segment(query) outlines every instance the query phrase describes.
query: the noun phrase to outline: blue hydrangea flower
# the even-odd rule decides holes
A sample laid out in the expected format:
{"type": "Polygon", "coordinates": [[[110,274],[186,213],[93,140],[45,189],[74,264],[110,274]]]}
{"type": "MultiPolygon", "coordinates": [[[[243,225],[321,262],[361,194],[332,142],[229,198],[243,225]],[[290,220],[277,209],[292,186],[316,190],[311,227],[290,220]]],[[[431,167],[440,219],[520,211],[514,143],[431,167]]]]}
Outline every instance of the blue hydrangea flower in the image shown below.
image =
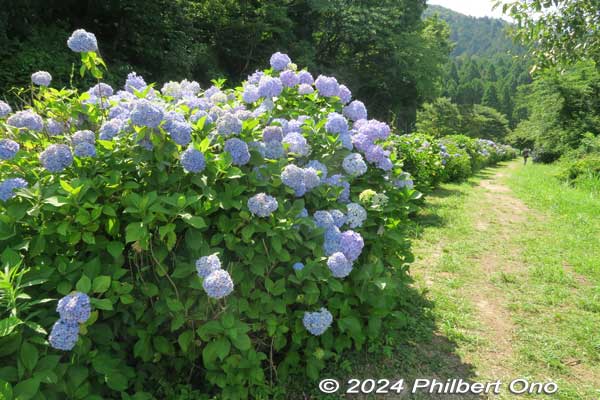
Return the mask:
{"type": "Polygon", "coordinates": [[[289,121],[287,125],[284,129],[284,134],[286,135],[293,132],[297,133],[301,133],[302,129],[301,129],[304,122],[305,121],[297,119],[293,119],[289,121]]]}
{"type": "Polygon", "coordinates": [[[287,68],[287,67],[291,62],[291,61],[290,57],[286,54],[280,53],[281,52],[276,52],[271,56],[270,60],[270,64],[273,68],[273,69],[277,71],[281,71],[287,68]]]}
{"type": "Polygon", "coordinates": [[[226,140],[224,147],[224,151],[228,152],[231,156],[233,161],[231,162],[235,165],[241,166],[246,164],[249,162],[251,155],[250,155],[247,143],[242,140],[235,138],[226,140]]]}
{"type": "Polygon", "coordinates": [[[337,174],[327,179],[326,183],[330,186],[342,187],[343,189],[338,198],[338,202],[346,203],[349,201],[350,191],[350,184],[344,179],[343,175],[337,174]]]}
{"type": "Polygon", "coordinates": [[[366,135],[361,133],[357,133],[351,136],[351,138],[353,146],[358,150],[364,153],[365,152],[372,146],[373,146],[373,140],[366,135]]]}
{"type": "Polygon", "coordinates": [[[112,119],[102,124],[99,131],[99,139],[109,141],[113,139],[123,128],[123,121],[119,119],[112,119]]]}
{"type": "Polygon", "coordinates": [[[73,152],[75,156],[82,158],[95,157],[96,155],[96,149],[94,145],[90,143],[86,142],[82,142],[82,143],[76,145],[73,152]]]}
{"type": "Polygon", "coordinates": [[[307,191],[309,191],[320,185],[321,181],[317,170],[313,168],[304,168],[304,180],[305,186],[307,191]]]}
{"type": "Polygon", "coordinates": [[[303,269],[304,269],[304,264],[300,262],[297,262],[293,265],[293,269],[297,271],[299,271],[303,269]]]}
{"type": "Polygon", "coordinates": [[[99,83],[91,88],[90,87],[89,93],[94,96],[99,97],[109,97],[113,95],[113,88],[109,85],[105,83],[99,83]]]}
{"type": "Polygon", "coordinates": [[[342,252],[349,261],[355,261],[360,255],[363,249],[364,245],[364,241],[362,237],[359,233],[350,230],[342,233],[340,237],[339,248],[340,246],[340,252],[342,252]]]}
{"type": "Polygon", "coordinates": [[[356,153],[352,153],[347,156],[343,159],[342,166],[344,170],[348,175],[353,176],[360,176],[366,173],[368,168],[363,158],[360,154],[356,153]]]}
{"type": "Polygon", "coordinates": [[[7,201],[15,196],[14,190],[25,188],[29,185],[24,179],[20,178],[11,178],[0,182],[0,200],[7,201]]]}
{"type": "Polygon", "coordinates": [[[182,96],[182,91],[181,86],[179,82],[171,81],[165,83],[161,89],[161,93],[165,96],[167,96],[171,97],[175,99],[180,99],[182,96]]]}
{"type": "Polygon", "coordinates": [[[252,84],[248,84],[244,86],[244,91],[242,95],[243,101],[246,103],[253,103],[259,100],[260,96],[258,87],[256,85],[252,84]]]}
{"type": "Polygon", "coordinates": [[[342,145],[345,149],[352,151],[354,148],[352,141],[352,137],[350,133],[343,133],[338,136],[338,140],[342,145]]]}
{"type": "Polygon", "coordinates": [[[355,100],[343,108],[343,114],[352,121],[356,121],[367,118],[367,110],[364,104],[361,101],[355,100]]]}
{"type": "Polygon", "coordinates": [[[299,218],[303,218],[308,217],[308,210],[305,208],[303,208],[296,217],[299,218]]]}
{"type": "Polygon", "coordinates": [[[214,123],[213,122],[213,120],[206,111],[202,110],[198,110],[190,116],[190,122],[196,124],[201,118],[205,117],[205,125],[214,123]]]}
{"type": "Polygon", "coordinates": [[[181,146],[187,146],[191,141],[191,136],[192,128],[189,123],[185,122],[174,121],[170,126],[170,129],[167,130],[172,140],[177,144],[181,146]]]}
{"type": "Polygon", "coordinates": [[[74,321],[70,321],[59,319],[53,326],[50,334],[48,338],[51,347],[58,350],[69,351],[73,349],[78,339],[79,331],[79,324],[74,321]]]}
{"type": "Polygon", "coordinates": [[[49,136],[54,136],[62,134],[64,131],[64,124],[57,121],[51,118],[45,121],[45,127],[46,131],[49,136]]]}
{"type": "Polygon", "coordinates": [[[249,199],[247,203],[248,207],[252,214],[256,215],[260,217],[267,217],[277,210],[278,206],[278,202],[275,198],[264,193],[259,193],[249,199]]]}
{"type": "Polygon", "coordinates": [[[268,142],[273,141],[282,142],[283,136],[283,131],[281,127],[277,126],[267,126],[263,131],[262,137],[264,142],[268,142]]]}
{"type": "Polygon", "coordinates": [[[340,229],[336,226],[331,226],[326,229],[324,236],[324,241],[323,248],[327,256],[330,256],[335,253],[340,251],[340,243],[341,233],[340,229]]]}
{"type": "Polygon", "coordinates": [[[298,93],[302,95],[308,95],[313,93],[314,91],[313,87],[311,85],[305,84],[300,84],[298,88],[298,93]]]}
{"type": "Polygon", "coordinates": [[[61,319],[69,321],[73,321],[79,323],[84,323],[89,319],[91,312],[91,305],[89,295],[79,292],[74,292],[60,299],[58,302],[56,310],[59,314],[61,319]]]}
{"type": "Polygon", "coordinates": [[[23,111],[19,111],[9,117],[7,120],[8,125],[18,128],[23,128],[38,132],[43,129],[43,119],[39,115],[34,112],[30,110],[25,110],[23,111]]]}
{"type": "Polygon", "coordinates": [[[330,227],[335,226],[335,223],[333,217],[330,213],[330,212],[323,210],[319,210],[314,213],[313,218],[314,221],[317,226],[317,227],[326,229],[330,227]]]}
{"type": "Polygon", "coordinates": [[[52,78],[51,74],[45,71],[37,71],[31,75],[31,79],[33,84],[40,86],[45,86],[45,87],[49,86],[52,80],[52,78]]]}
{"type": "Polygon", "coordinates": [[[291,70],[286,70],[281,73],[279,77],[284,87],[293,87],[299,84],[299,80],[295,72],[291,70]]]}
{"type": "Polygon", "coordinates": [[[373,141],[380,139],[383,140],[388,138],[391,131],[391,129],[386,123],[375,120],[360,120],[355,123],[355,128],[358,129],[358,133],[363,134],[370,138],[373,141]]]}
{"type": "Polygon", "coordinates": [[[191,147],[182,152],[180,157],[181,163],[185,171],[191,173],[197,173],[201,172],[205,169],[206,165],[206,161],[204,155],[199,151],[191,147]]]}
{"type": "Polygon", "coordinates": [[[315,82],[315,86],[321,95],[327,97],[338,96],[339,92],[339,85],[337,81],[334,77],[329,77],[320,75],[315,82]]]}
{"type": "Polygon", "coordinates": [[[327,132],[332,133],[336,133],[340,134],[348,132],[348,124],[346,119],[340,114],[333,112],[328,115],[327,120],[325,127],[327,132]]]}
{"type": "Polygon", "coordinates": [[[264,72],[260,71],[256,71],[251,75],[249,75],[247,79],[248,83],[256,85],[258,85],[258,84],[260,80],[264,75],[264,72]]]}
{"type": "Polygon", "coordinates": [[[386,165],[391,165],[391,162],[389,162],[389,156],[390,152],[385,150],[379,145],[374,145],[369,147],[365,153],[365,158],[370,162],[376,164],[380,169],[386,169],[382,167],[385,166],[387,161],[390,163],[386,165]]]}
{"type": "Polygon", "coordinates": [[[218,269],[209,274],[203,281],[203,288],[207,295],[212,298],[216,299],[220,299],[225,297],[232,293],[234,288],[234,284],[229,273],[226,270],[218,269]]]}
{"type": "Polygon", "coordinates": [[[53,173],[60,172],[71,165],[73,161],[73,157],[71,151],[68,146],[61,144],[52,144],[45,149],[39,156],[40,162],[45,169],[53,173]]]}
{"type": "Polygon", "coordinates": [[[306,329],[313,335],[318,336],[322,335],[331,325],[333,321],[333,317],[331,313],[325,308],[321,308],[319,312],[305,312],[303,319],[303,324],[306,329]]]}
{"type": "Polygon", "coordinates": [[[2,118],[12,112],[12,108],[5,102],[1,100],[0,101],[0,118],[2,118]]]}
{"type": "Polygon", "coordinates": [[[348,203],[347,206],[347,222],[350,228],[357,228],[362,226],[367,217],[367,211],[360,205],[356,203],[348,203]]]}
{"type": "Polygon", "coordinates": [[[351,261],[341,252],[336,252],[329,256],[327,261],[327,265],[332,273],[333,276],[337,278],[343,278],[348,276],[351,272],[353,267],[351,261]]]}
{"type": "Polygon", "coordinates": [[[202,278],[206,278],[213,272],[222,268],[220,260],[216,254],[213,254],[208,256],[204,256],[200,258],[196,261],[196,267],[198,275],[202,278]]]}
{"type": "Polygon", "coordinates": [[[307,156],[310,152],[310,147],[306,139],[302,135],[298,133],[292,132],[285,136],[282,142],[285,145],[287,145],[287,153],[292,153],[301,156],[307,156]]]}
{"type": "Polygon", "coordinates": [[[282,170],[281,177],[283,184],[293,189],[298,197],[302,196],[306,193],[305,176],[305,170],[293,164],[289,164],[282,170]]]}
{"type": "Polygon", "coordinates": [[[112,107],[109,113],[108,117],[111,119],[119,119],[126,120],[130,118],[131,110],[122,105],[119,105],[112,107]]]}
{"type": "Polygon", "coordinates": [[[10,139],[2,139],[0,142],[0,160],[10,160],[14,158],[20,149],[20,145],[16,142],[10,139]]]}
{"type": "Polygon", "coordinates": [[[71,141],[73,146],[76,146],[82,143],[96,144],[95,143],[95,133],[89,130],[82,130],[74,133],[71,137],[71,141]]]}
{"type": "Polygon", "coordinates": [[[97,41],[96,36],[92,33],[88,32],[83,29],[78,29],[73,32],[67,41],[67,44],[70,49],[75,52],[94,52],[98,50],[97,41]]]}
{"type": "Polygon", "coordinates": [[[265,75],[260,80],[258,86],[259,93],[261,97],[270,98],[279,96],[283,90],[283,86],[281,80],[277,78],[270,77],[265,75]]]}
{"type": "Polygon", "coordinates": [[[130,115],[131,120],[133,124],[140,126],[145,126],[151,128],[156,128],[161,122],[163,118],[164,114],[162,109],[151,102],[145,99],[141,99],[136,101],[135,105],[130,115]]]}
{"type": "Polygon", "coordinates": [[[275,140],[269,142],[261,143],[261,147],[259,151],[260,151],[264,158],[271,159],[278,159],[283,157],[285,153],[282,143],[275,140]]]}
{"type": "Polygon", "coordinates": [[[140,140],[137,143],[139,146],[148,151],[149,151],[153,150],[154,146],[152,142],[149,137],[145,137],[140,140]]]}
{"type": "Polygon", "coordinates": [[[142,91],[146,89],[147,85],[143,77],[139,75],[138,76],[136,72],[132,72],[128,74],[125,85],[125,90],[130,93],[134,93],[136,91],[142,91]]]}
{"type": "Polygon", "coordinates": [[[342,103],[342,104],[346,104],[349,103],[352,98],[352,94],[350,90],[344,85],[343,84],[339,86],[339,91],[338,96],[339,96],[342,103]]]}
{"type": "Polygon", "coordinates": [[[195,96],[200,92],[201,88],[199,83],[195,81],[189,81],[185,79],[180,82],[180,88],[182,96],[182,97],[186,97],[195,96]]]}
{"type": "Polygon", "coordinates": [[[340,210],[334,209],[329,211],[334,221],[335,226],[339,228],[341,228],[346,222],[346,215],[342,212],[340,210]]]}
{"type": "Polygon", "coordinates": [[[328,174],[328,170],[326,166],[320,162],[316,160],[312,160],[308,162],[307,167],[308,168],[312,168],[320,172],[320,179],[323,181],[327,179],[328,174]]]}
{"type": "Polygon", "coordinates": [[[414,189],[414,181],[408,177],[404,177],[404,178],[399,179],[394,182],[394,186],[400,189],[406,188],[410,190],[414,189]]]}
{"type": "Polygon", "coordinates": [[[220,117],[218,118],[217,125],[217,132],[221,135],[226,136],[239,134],[242,130],[242,122],[234,115],[229,113],[225,113],[220,117]]]}
{"type": "Polygon", "coordinates": [[[225,93],[219,92],[214,94],[210,97],[210,101],[214,104],[216,105],[217,104],[225,103],[228,101],[228,97],[225,93]]]}
{"type": "Polygon", "coordinates": [[[297,76],[300,84],[309,85],[309,86],[313,84],[314,83],[314,79],[312,75],[308,71],[304,70],[298,72],[297,76]]]}

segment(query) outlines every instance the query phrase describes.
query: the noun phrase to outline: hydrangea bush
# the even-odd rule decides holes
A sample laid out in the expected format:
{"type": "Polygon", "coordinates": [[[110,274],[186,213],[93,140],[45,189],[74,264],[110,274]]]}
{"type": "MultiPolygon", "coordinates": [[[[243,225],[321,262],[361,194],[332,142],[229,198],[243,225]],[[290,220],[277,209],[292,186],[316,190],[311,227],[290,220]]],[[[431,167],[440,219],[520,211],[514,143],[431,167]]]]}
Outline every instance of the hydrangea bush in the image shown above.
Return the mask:
{"type": "MultiPolygon", "coordinates": [[[[379,337],[383,326],[400,329],[406,321],[399,289],[406,284],[406,264],[412,260],[404,230],[412,201],[418,197],[408,174],[403,171],[388,125],[368,118],[366,107],[333,77],[313,77],[307,70],[299,71],[286,54],[277,53],[269,60],[272,68],[252,74],[240,87],[226,89],[222,80],[205,89],[191,81],[167,82],[160,90],[132,72],[121,89],[100,83],[83,93],[44,85],[43,78],[32,90],[33,103],[24,110],[14,110],[0,102],[0,260],[3,266],[7,307],[0,323],[0,384],[20,398],[128,399],[181,398],[185,392],[193,398],[264,398],[278,392],[277,384],[297,375],[317,379],[326,362],[379,337]]],[[[94,34],[78,29],[68,40],[69,49],[82,54],[82,72],[101,79],[104,66],[94,34]]]]}

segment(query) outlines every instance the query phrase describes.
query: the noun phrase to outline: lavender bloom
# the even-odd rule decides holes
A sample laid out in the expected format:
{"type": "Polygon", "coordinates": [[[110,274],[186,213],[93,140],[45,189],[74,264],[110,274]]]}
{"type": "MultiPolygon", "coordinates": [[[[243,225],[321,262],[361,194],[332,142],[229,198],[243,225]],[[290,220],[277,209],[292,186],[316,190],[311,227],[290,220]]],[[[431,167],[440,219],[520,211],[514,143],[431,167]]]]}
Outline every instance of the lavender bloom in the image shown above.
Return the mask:
{"type": "Polygon", "coordinates": [[[86,142],[82,142],[82,143],[76,145],[73,152],[76,157],[82,158],[95,157],[96,155],[96,149],[94,145],[90,143],[86,142]]]}
{"type": "Polygon", "coordinates": [[[334,277],[339,278],[343,278],[348,276],[352,270],[352,262],[346,258],[344,254],[340,252],[337,252],[330,255],[327,261],[327,264],[334,277]]]}
{"type": "Polygon", "coordinates": [[[62,320],[73,321],[79,323],[84,323],[89,319],[91,311],[91,306],[89,296],[80,292],[74,292],[60,299],[57,306],[56,310],[59,314],[62,320]]]}
{"type": "Polygon", "coordinates": [[[125,90],[130,93],[134,93],[136,91],[142,91],[146,89],[147,85],[143,77],[139,75],[138,76],[136,72],[132,72],[128,74],[125,85],[125,90]]]}
{"type": "Polygon", "coordinates": [[[307,191],[309,191],[320,185],[321,181],[319,177],[318,172],[316,169],[312,168],[304,168],[304,180],[305,186],[307,191]]]}
{"type": "Polygon", "coordinates": [[[207,112],[202,110],[198,110],[190,116],[190,122],[194,123],[194,124],[198,122],[201,118],[205,117],[205,125],[207,124],[211,124],[213,123],[213,119],[209,116],[207,112]]]}
{"type": "Polygon", "coordinates": [[[45,169],[53,173],[60,172],[71,165],[73,161],[73,157],[69,148],[69,147],[63,144],[52,144],[41,153],[39,157],[40,162],[45,169]]]}
{"type": "Polygon", "coordinates": [[[79,29],[74,31],[67,41],[68,47],[74,52],[94,52],[98,50],[97,41],[96,36],[92,33],[86,31],[82,29],[79,29]]]}
{"type": "Polygon", "coordinates": [[[340,229],[336,226],[331,226],[326,229],[324,236],[324,241],[323,248],[327,256],[331,256],[335,253],[340,251],[340,243],[341,233],[340,229]]]}
{"type": "Polygon", "coordinates": [[[249,152],[248,145],[243,141],[237,138],[233,138],[226,141],[224,147],[224,151],[228,152],[231,156],[233,161],[231,162],[235,165],[241,166],[247,164],[249,161],[251,156],[249,152]]]}
{"type": "Polygon", "coordinates": [[[260,151],[264,158],[271,159],[278,159],[283,157],[285,155],[283,146],[281,142],[273,141],[268,141],[261,147],[260,151]]]}
{"type": "Polygon", "coordinates": [[[352,121],[356,121],[367,118],[367,110],[364,104],[361,101],[355,100],[343,108],[343,114],[352,121]]]}
{"type": "Polygon", "coordinates": [[[217,132],[221,135],[226,136],[239,134],[242,130],[242,122],[236,117],[232,114],[226,113],[218,118],[217,125],[217,132]]]}
{"type": "Polygon", "coordinates": [[[301,133],[301,128],[305,121],[301,121],[297,119],[293,119],[288,122],[288,123],[284,130],[284,134],[293,133],[291,132],[301,133]]]}
{"type": "Polygon", "coordinates": [[[308,162],[307,167],[308,168],[312,168],[320,172],[320,179],[323,181],[327,179],[328,171],[327,167],[323,164],[320,162],[316,160],[312,160],[308,162]]]}
{"type": "Polygon", "coordinates": [[[49,136],[54,136],[62,134],[64,131],[64,124],[61,123],[53,119],[47,119],[45,123],[45,129],[49,136]]]}
{"type": "Polygon", "coordinates": [[[293,164],[289,164],[282,170],[281,177],[283,184],[293,189],[297,197],[303,196],[306,192],[306,187],[304,178],[305,174],[303,169],[293,164]]]}
{"type": "Polygon", "coordinates": [[[315,86],[321,95],[327,97],[338,96],[339,92],[339,85],[337,81],[334,77],[329,77],[320,75],[315,82],[315,86]]]}
{"type": "Polygon", "coordinates": [[[349,103],[352,98],[352,94],[350,90],[344,85],[340,85],[339,87],[339,91],[338,96],[339,96],[342,103],[342,104],[346,104],[349,103]]]}
{"type": "Polygon", "coordinates": [[[10,106],[5,102],[0,100],[0,118],[2,118],[12,112],[12,110],[10,106]]]}
{"type": "Polygon", "coordinates": [[[291,60],[287,54],[279,53],[281,52],[276,52],[271,56],[270,60],[270,64],[273,68],[273,69],[277,71],[281,71],[287,68],[287,67],[291,62],[291,60]]]}
{"type": "Polygon", "coordinates": [[[15,196],[14,190],[25,188],[29,185],[24,179],[20,178],[11,178],[0,182],[0,200],[4,201],[4,202],[9,200],[15,196]]]}
{"type": "Polygon", "coordinates": [[[45,71],[40,71],[33,73],[31,76],[32,83],[39,86],[45,86],[45,87],[49,86],[52,80],[52,78],[51,74],[45,71]]]}
{"type": "Polygon", "coordinates": [[[341,193],[338,198],[339,202],[345,203],[349,201],[350,189],[350,184],[346,181],[342,175],[336,174],[327,179],[326,183],[330,186],[342,187],[343,189],[341,193]]]}
{"type": "Polygon", "coordinates": [[[299,271],[303,269],[304,269],[304,264],[300,262],[298,262],[294,264],[293,267],[294,270],[299,271]]]}
{"type": "Polygon", "coordinates": [[[165,96],[171,97],[175,99],[180,99],[182,96],[182,92],[180,82],[170,81],[165,83],[161,89],[161,93],[165,96]]]}
{"type": "Polygon", "coordinates": [[[73,349],[78,339],[79,329],[77,322],[59,319],[53,326],[50,334],[48,338],[51,347],[58,350],[69,351],[73,349]]]}
{"type": "Polygon", "coordinates": [[[305,84],[300,84],[298,88],[298,93],[302,95],[306,95],[314,93],[314,90],[312,86],[305,84]]]}
{"type": "Polygon", "coordinates": [[[342,145],[345,149],[352,151],[353,149],[352,136],[348,133],[343,133],[338,136],[338,140],[342,145]]]}
{"type": "Polygon", "coordinates": [[[267,126],[263,131],[263,135],[262,135],[264,143],[265,142],[275,141],[281,143],[283,138],[283,131],[281,127],[277,126],[267,126]]]}
{"type": "Polygon", "coordinates": [[[275,198],[264,193],[259,193],[248,200],[247,204],[252,214],[256,215],[260,217],[267,217],[277,210],[278,206],[278,202],[275,198]]]}
{"type": "Polygon", "coordinates": [[[329,211],[333,219],[334,223],[336,227],[341,228],[346,222],[346,217],[344,213],[339,210],[335,209],[329,211]]]}
{"type": "Polygon", "coordinates": [[[297,76],[300,84],[311,85],[314,83],[314,79],[310,72],[303,70],[298,73],[297,76]]]}
{"type": "Polygon", "coordinates": [[[120,132],[123,127],[123,121],[119,119],[112,119],[104,123],[103,123],[99,131],[99,139],[102,140],[110,141],[120,132]]]}
{"type": "Polygon", "coordinates": [[[317,227],[326,229],[336,225],[335,224],[333,217],[330,213],[330,212],[323,210],[319,210],[314,213],[313,218],[314,221],[317,226],[317,227]]]}
{"type": "Polygon", "coordinates": [[[214,255],[204,256],[200,258],[196,261],[196,267],[198,275],[202,278],[206,278],[213,272],[222,268],[220,260],[216,254],[212,254],[214,255]]]}
{"type": "Polygon", "coordinates": [[[360,205],[356,203],[349,203],[347,206],[347,222],[350,227],[353,228],[361,227],[366,219],[367,217],[367,213],[365,209],[360,205]]]}
{"type": "Polygon", "coordinates": [[[183,152],[180,157],[181,164],[186,172],[193,173],[197,173],[201,172],[205,169],[206,165],[206,161],[204,155],[199,151],[191,147],[183,152]]]}
{"type": "Polygon", "coordinates": [[[327,133],[336,133],[340,134],[348,132],[348,124],[346,119],[340,114],[334,112],[329,114],[327,118],[327,122],[325,126],[327,133]]]}
{"type": "Polygon", "coordinates": [[[20,149],[20,145],[16,142],[10,139],[2,139],[0,142],[0,160],[10,160],[14,158],[20,149]]]}
{"type": "Polygon", "coordinates": [[[360,176],[366,173],[368,168],[361,155],[357,153],[352,153],[344,158],[342,165],[343,168],[346,173],[351,176],[360,176]]]}
{"type": "Polygon", "coordinates": [[[299,79],[294,71],[290,70],[285,70],[287,71],[283,71],[280,75],[280,79],[284,87],[293,87],[299,84],[299,79]]]}
{"type": "Polygon", "coordinates": [[[80,144],[85,142],[91,144],[95,144],[95,133],[89,130],[82,130],[74,133],[71,137],[71,142],[73,146],[76,146],[80,144]]]}
{"type": "Polygon", "coordinates": [[[364,241],[361,235],[353,231],[349,230],[341,234],[339,245],[341,251],[349,261],[355,261],[360,255],[364,246],[364,241]]]}
{"type": "Polygon", "coordinates": [[[246,103],[253,103],[257,101],[260,97],[260,95],[259,90],[257,86],[252,84],[249,84],[244,87],[244,91],[242,95],[243,101],[246,103]]]}
{"type": "Polygon", "coordinates": [[[285,136],[282,142],[284,145],[288,145],[287,150],[288,153],[292,153],[301,156],[307,156],[310,152],[310,147],[307,141],[301,134],[292,132],[285,136]]]}
{"type": "Polygon", "coordinates": [[[177,144],[181,146],[187,146],[191,141],[191,136],[192,128],[189,123],[185,122],[174,121],[170,126],[170,129],[167,130],[172,140],[177,144]]]}
{"type": "Polygon", "coordinates": [[[19,111],[14,114],[7,119],[7,124],[14,127],[19,128],[23,128],[38,132],[43,129],[43,121],[41,117],[33,111],[29,110],[19,111]]]}
{"type": "Polygon", "coordinates": [[[274,78],[264,75],[266,76],[261,77],[258,87],[259,93],[261,97],[270,98],[279,96],[283,90],[283,86],[279,78],[274,78]]]}
{"type": "Polygon", "coordinates": [[[253,74],[248,76],[247,80],[249,84],[258,85],[258,82],[259,84],[261,78],[264,76],[264,72],[260,71],[255,71],[253,74]]]}
{"type": "Polygon", "coordinates": [[[164,115],[163,110],[155,105],[151,102],[145,99],[141,99],[136,102],[134,107],[130,115],[132,123],[139,126],[145,126],[151,128],[155,128],[159,125],[162,120],[164,115]]]}
{"type": "Polygon", "coordinates": [[[333,317],[331,313],[325,308],[321,308],[319,312],[305,312],[303,319],[303,325],[311,334],[315,336],[319,336],[323,334],[331,325],[333,321],[333,317]]]}
{"type": "Polygon", "coordinates": [[[230,275],[226,270],[218,269],[209,274],[203,281],[203,288],[208,296],[215,299],[220,299],[225,297],[232,293],[234,288],[234,285],[230,275]]]}
{"type": "Polygon", "coordinates": [[[113,89],[110,85],[103,83],[99,83],[91,88],[90,87],[89,93],[94,96],[101,97],[109,97],[113,95],[113,89]]]}

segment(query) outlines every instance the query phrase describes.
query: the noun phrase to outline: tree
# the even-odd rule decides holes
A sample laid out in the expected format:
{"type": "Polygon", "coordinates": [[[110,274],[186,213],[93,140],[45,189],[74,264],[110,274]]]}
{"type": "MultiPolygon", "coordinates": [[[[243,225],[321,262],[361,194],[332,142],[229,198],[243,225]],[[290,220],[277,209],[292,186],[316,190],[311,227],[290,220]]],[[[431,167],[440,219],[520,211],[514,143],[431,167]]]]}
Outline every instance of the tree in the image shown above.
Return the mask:
{"type": "Polygon", "coordinates": [[[481,103],[485,106],[493,108],[497,110],[501,109],[500,101],[499,101],[495,84],[489,83],[485,88],[481,103]]]}
{"type": "Polygon", "coordinates": [[[453,103],[447,98],[441,97],[430,103],[424,104],[422,110],[418,110],[416,127],[419,132],[430,134],[436,137],[458,134],[461,133],[462,117],[457,105],[453,103]]]}
{"type": "Polygon", "coordinates": [[[472,137],[490,139],[499,142],[503,142],[510,131],[507,118],[504,115],[492,108],[477,104],[470,108],[465,108],[463,116],[463,129],[464,133],[472,137]]]}

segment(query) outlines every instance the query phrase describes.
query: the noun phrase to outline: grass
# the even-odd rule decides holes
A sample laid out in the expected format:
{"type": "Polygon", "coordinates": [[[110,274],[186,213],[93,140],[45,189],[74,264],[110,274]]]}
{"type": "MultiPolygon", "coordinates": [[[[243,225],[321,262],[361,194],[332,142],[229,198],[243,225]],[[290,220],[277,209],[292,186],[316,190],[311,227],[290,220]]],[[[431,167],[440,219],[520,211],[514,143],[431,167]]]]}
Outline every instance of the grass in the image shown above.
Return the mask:
{"type": "MultiPolygon", "coordinates": [[[[337,377],[341,382],[351,378],[403,378],[409,382],[417,378],[461,378],[475,382],[504,381],[500,399],[517,398],[506,389],[506,383],[517,378],[546,382],[552,380],[559,384],[559,392],[546,398],[567,399],[597,399],[600,395],[600,261],[600,198],[585,188],[573,188],[559,182],[554,176],[557,167],[540,165],[521,166],[518,161],[492,169],[487,169],[469,181],[459,184],[447,184],[428,196],[426,205],[413,226],[415,261],[410,270],[415,282],[405,295],[412,313],[409,327],[401,332],[387,332],[381,345],[351,355],[344,361],[331,366],[322,376],[337,377]]],[[[319,396],[315,387],[307,392],[315,398],[336,398],[331,396],[319,396]]],[[[409,398],[436,398],[428,395],[416,395],[409,398]]],[[[465,395],[442,397],[464,399],[465,395]]]]}

